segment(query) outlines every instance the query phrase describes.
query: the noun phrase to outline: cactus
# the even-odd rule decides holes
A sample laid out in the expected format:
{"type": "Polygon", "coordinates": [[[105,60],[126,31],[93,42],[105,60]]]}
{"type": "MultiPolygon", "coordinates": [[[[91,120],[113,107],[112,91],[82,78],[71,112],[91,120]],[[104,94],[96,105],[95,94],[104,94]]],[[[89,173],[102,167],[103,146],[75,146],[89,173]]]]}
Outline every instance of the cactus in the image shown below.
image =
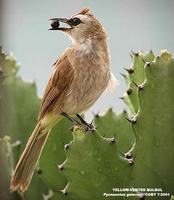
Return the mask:
{"type": "MultiPolygon", "coordinates": [[[[133,128],[135,132],[136,142],[135,153],[135,168],[132,173],[134,179],[130,180],[130,184],[134,186],[153,187],[162,187],[164,191],[168,192],[173,193],[174,178],[171,173],[173,168],[172,166],[174,158],[174,153],[172,153],[172,144],[174,140],[173,130],[174,128],[172,117],[174,112],[174,108],[172,104],[174,97],[172,90],[174,83],[174,61],[171,56],[167,51],[163,51],[160,56],[155,58],[153,62],[145,63],[144,71],[145,79],[138,82],[134,77],[132,79],[135,83],[137,88],[132,92],[136,91],[138,95],[139,103],[139,111],[132,117],[135,119],[135,123],[133,123],[133,128]],[[146,151],[144,147],[148,147],[146,151]]],[[[142,55],[134,55],[137,57],[142,57],[142,55]]]]}
{"type": "MultiPolygon", "coordinates": [[[[85,132],[84,128],[74,127],[72,134],[70,130],[71,123],[65,119],[60,122],[52,131],[47,142],[37,168],[29,190],[23,195],[13,197],[16,199],[50,199],[55,200],[59,199],[78,200],[105,199],[107,194],[117,195],[111,188],[162,188],[164,193],[174,194],[173,184],[174,185],[173,167],[174,163],[174,150],[173,148],[174,136],[173,132],[174,128],[173,122],[174,108],[173,104],[174,100],[173,90],[174,84],[174,60],[167,51],[162,51],[160,56],[155,57],[151,50],[148,54],[138,53],[132,53],[132,64],[130,69],[126,69],[127,73],[124,77],[128,87],[126,92],[122,98],[128,107],[126,111],[116,115],[111,108],[103,115],[95,115],[94,120],[96,130],[92,132],[85,132]]],[[[18,68],[15,60],[6,55],[1,52],[0,61],[3,76],[0,77],[0,84],[1,90],[8,100],[8,114],[4,120],[9,123],[1,129],[4,135],[8,135],[10,139],[6,144],[9,150],[10,160],[8,158],[9,168],[10,171],[17,159],[29,135],[34,127],[39,106],[39,99],[36,94],[36,88],[34,84],[24,82],[17,74],[18,68]],[[20,106],[22,97],[24,105],[20,106]]],[[[137,196],[131,197],[115,197],[115,199],[151,199],[151,197],[143,197],[144,194],[133,192],[137,196]]],[[[153,199],[172,199],[173,197],[167,196],[161,197],[157,196],[153,199]]],[[[0,98],[0,106],[3,107],[5,101],[0,98]]],[[[114,199],[114,197],[107,197],[107,199],[114,199]]],[[[2,137],[1,141],[8,137],[2,137]]]]}
{"type": "Polygon", "coordinates": [[[36,87],[34,83],[24,82],[17,74],[19,67],[14,57],[6,54],[0,48],[0,70],[1,68],[0,83],[1,94],[0,103],[1,112],[0,119],[0,135],[2,158],[1,160],[3,165],[8,167],[9,170],[4,179],[7,183],[5,190],[3,193],[9,195],[9,199],[23,199],[23,198],[27,200],[36,198],[37,200],[42,199],[42,193],[47,193],[47,186],[42,181],[39,177],[34,177],[33,183],[28,191],[23,195],[19,195],[15,192],[13,195],[9,193],[9,187],[10,175],[18,159],[31,132],[34,127],[36,119],[39,106],[39,99],[36,94],[36,87]],[[4,156],[4,154],[9,156],[4,156]]]}

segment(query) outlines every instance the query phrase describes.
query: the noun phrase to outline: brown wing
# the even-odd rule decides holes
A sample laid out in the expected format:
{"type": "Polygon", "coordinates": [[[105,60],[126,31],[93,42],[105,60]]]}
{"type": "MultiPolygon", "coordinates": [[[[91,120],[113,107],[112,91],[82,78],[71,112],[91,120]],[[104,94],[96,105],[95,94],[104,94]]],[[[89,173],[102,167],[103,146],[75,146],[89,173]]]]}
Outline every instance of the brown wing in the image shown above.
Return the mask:
{"type": "Polygon", "coordinates": [[[39,120],[48,112],[52,110],[55,104],[65,92],[64,92],[71,83],[73,79],[74,75],[73,67],[71,65],[66,55],[65,55],[59,59],[55,65],[55,70],[50,78],[46,87],[45,91],[41,104],[40,111],[38,119],[39,120]]]}

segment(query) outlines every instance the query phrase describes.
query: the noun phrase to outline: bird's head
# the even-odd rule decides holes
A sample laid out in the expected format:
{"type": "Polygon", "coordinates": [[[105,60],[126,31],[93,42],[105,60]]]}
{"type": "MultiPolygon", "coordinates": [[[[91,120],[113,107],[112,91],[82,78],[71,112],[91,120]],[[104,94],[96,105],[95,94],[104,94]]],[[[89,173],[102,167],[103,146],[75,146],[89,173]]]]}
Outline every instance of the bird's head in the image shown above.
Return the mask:
{"type": "Polygon", "coordinates": [[[55,18],[49,19],[52,21],[51,26],[52,28],[49,30],[60,30],[67,34],[73,41],[78,42],[84,41],[88,39],[95,39],[93,38],[100,39],[105,39],[106,37],[106,33],[104,29],[100,23],[91,13],[89,9],[85,8],[86,9],[83,9],[77,14],[69,18],[55,18]],[[67,27],[62,27],[61,28],[60,23],[63,23],[67,25],[67,27]]]}

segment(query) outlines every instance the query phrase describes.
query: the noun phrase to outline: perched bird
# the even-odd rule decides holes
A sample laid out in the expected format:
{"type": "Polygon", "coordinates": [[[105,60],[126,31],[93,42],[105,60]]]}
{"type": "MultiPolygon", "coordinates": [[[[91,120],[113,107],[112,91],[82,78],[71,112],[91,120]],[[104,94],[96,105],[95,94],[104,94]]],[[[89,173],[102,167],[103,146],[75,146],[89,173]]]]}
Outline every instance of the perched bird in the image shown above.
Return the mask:
{"type": "Polygon", "coordinates": [[[77,125],[82,124],[92,130],[92,125],[87,123],[79,114],[84,112],[91,107],[105,90],[112,76],[110,65],[109,53],[107,43],[107,35],[103,27],[91,12],[89,9],[82,9],[79,13],[69,18],[52,18],[51,30],[58,30],[62,31],[70,37],[72,41],[72,43],[63,53],[55,63],[55,67],[46,87],[44,95],[41,104],[37,123],[18,162],[11,180],[10,189],[13,191],[18,190],[22,192],[26,191],[29,185],[42,151],[51,129],[57,122],[61,120],[63,116],[67,118],[77,125]],[[72,118],[76,115],[80,120],[80,122],[72,118]],[[66,27],[61,27],[61,23],[67,23],[66,27]]]}

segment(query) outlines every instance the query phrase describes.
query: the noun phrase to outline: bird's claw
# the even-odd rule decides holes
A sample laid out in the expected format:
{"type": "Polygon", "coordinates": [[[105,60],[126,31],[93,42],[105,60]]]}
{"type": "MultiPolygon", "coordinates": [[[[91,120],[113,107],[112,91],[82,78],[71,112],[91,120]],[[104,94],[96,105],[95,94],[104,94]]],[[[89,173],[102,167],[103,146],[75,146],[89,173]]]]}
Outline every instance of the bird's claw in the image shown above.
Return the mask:
{"type": "Polygon", "coordinates": [[[82,128],[84,128],[85,132],[93,132],[95,129],[92,123],[89,124],[85,123],[87,124],[82,124],[82,128]]]}
{"type": "MultiPolygon", "coordinates": [[[[71,117],[66,113],[62,112],[64,113],[61,113],[62,115],[71,121],[74,125],[75,126],[81,128],[82,128],[86,131],[84,132],[92,132],[96,129],[95,128],[93,125],[93,120],[91,123],[87,123],[79,114],[76,114],[76,115],[80,121],[80,122],[75,119],[71,117]]],[[[75,127],[71,127],[70,129],[73,133],[74,128],[75,127]]]]}

